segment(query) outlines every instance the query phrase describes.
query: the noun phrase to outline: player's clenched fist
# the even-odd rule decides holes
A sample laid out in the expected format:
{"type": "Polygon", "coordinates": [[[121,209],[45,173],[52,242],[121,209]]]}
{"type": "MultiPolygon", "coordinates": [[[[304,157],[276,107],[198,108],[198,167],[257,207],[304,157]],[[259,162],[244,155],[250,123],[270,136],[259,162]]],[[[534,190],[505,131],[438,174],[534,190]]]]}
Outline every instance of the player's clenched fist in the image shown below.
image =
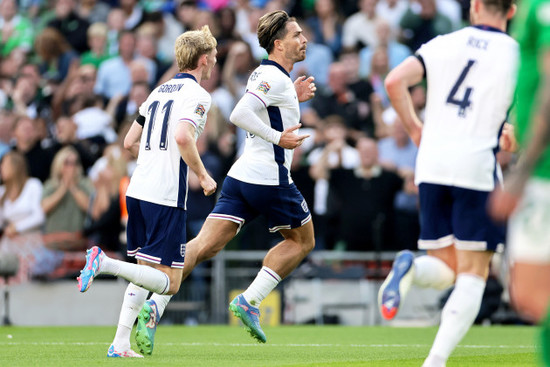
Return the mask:
{"type": "Polygon", "coordinates": [[[203,190],[205,196],[209,196],[216,192],[217,186],[217,184],[215,180],[213,180],[207,173],[200,181],[201,186],[203,190]]]}

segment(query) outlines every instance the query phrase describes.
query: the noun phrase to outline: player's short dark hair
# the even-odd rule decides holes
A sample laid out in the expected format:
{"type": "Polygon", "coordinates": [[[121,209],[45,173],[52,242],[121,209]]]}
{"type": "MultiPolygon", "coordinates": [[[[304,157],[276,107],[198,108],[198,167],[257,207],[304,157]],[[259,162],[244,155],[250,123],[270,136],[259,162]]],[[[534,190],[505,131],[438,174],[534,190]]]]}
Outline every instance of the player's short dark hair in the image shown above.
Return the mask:
{"type": "Polygon", "coordinates": [[[258,23],[257,34],[260,46],[266,50],[268,54],[272,52],[275,40],[284,38],[287,33],[286,27],[287,23],[296,21],[295,17],[290,17],[284,10],[277,10],[264,15],[260,18],[258,23]]]}
{"type": "Polygon", "coordinates": [[[505,16],[515,2],[514,0],[481,0],[485,6],[487,8],[502,14],[505,16]]]}

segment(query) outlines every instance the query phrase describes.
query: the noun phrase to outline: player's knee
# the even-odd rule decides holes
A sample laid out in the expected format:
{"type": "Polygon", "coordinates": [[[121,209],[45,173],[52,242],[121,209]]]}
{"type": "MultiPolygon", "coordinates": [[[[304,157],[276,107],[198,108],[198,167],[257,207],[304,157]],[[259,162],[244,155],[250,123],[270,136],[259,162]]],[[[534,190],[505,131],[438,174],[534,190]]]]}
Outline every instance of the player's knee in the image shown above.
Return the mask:
{"type": "Polygon", "coordinates": [[[304,256],[308,254],[313,250],[315,246],[315,242],[314,237],[310,237],[312,238],[308,238],[302,241],[302,247],[304,254],[304,256]]]}
{"type": "Polygon", "coordinates": [[[537,322],[543,319],[546,313],[547,306],[547,302],[541,302],[539,298],[531,293],[528,289],[515,289],[511,294],[511,300],[513,306],[519,314],[531,321],[535,321],[537,322]]]}
{"type": "Polygon", "coordinates": [[[171,282],[169,288],[168,292],[165,293],[165,295],[172,295],[176,294],[179,290],[181,282],[171,282]]]}

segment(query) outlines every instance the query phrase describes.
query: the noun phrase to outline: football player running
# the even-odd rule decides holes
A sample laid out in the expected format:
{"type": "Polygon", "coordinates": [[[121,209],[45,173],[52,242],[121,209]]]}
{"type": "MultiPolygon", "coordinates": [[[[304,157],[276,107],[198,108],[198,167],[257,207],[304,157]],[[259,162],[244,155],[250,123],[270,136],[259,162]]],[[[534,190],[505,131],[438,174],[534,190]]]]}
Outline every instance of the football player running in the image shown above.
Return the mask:
{"type": "MultiPolygon", "coordinates": [[[[232,166],[223,184],[221,196],[212,212],[206,220],[198,236],[188,243],[183,272],[183,280],[197,264],[213,257],[235,236],[242,226],[262,214],[266,218],[271,232],[279,232],[284,239],[268,251],[263,262],[263,266],[250,286],[233,300],[229,307],[230,311],[243,322],[247,330],[258,342],[266,343],[266,337],[259,323],[260,316],[259,305],[281,280],[293,271],[314,247],[314,234],[310,211],[303,197],[291,179],[290,170],[294,150],[310,135],[298,135],[300,116],[299,103],[313,98],[316,88],[312,78],[299,77],[293,83],[289,75],[295,62],[305,60],[307,41],[298,23],[284,11],[273,11],[261,17],[258,24],[257,33],[260,45],[268,51],[268,59],[262,61],[261,65],[253,71],[249,78],[246,92],[236,106],[230,117],[232,123],[248,132],[243,154],[232,166]]],[[[148,321],[156,315],[147,302],[139,316],[138,326],[152,325],[146,334],[151,336],[145,343],[137,342],[147,355],[152,352],[156,322],[148,321]]],[[[168,302],[169,297],[163,296],[163,308],[168,302]]]]}
{"type": "Polygon", "coordinates": [[[87,292],[97,274],[108,274],[118,276],[130,281],[125,293],[115,338],[108,351],[107,357],[144,357],[130,349],[130,336],[133,325],[150,291],[156,296],[176,294],[180,287],[185,256],[187,183],[188,169],[192,169],[198,177],[205,195],[212,195],[216,190],[216,183],[207,172],[197,151],[196,140],[204,129],[212,98],[200,85],[201,79],[208,79],[216,62],[217,42],[207,26],[199,30],[186,32],[179,36],[175,43],[176,60],[180,71],[174,78],[156,88],[140,107],[138,116],[125,137],[124,146],[137,156],[137,166],[132,176],[126,195],[128,213],[127,236],[128,255],[137,258],[138,265],[109,258],[97,245],[87,251],[86,264],[78,279],[80,292],[87,292]]]}
{"type": "Polygon", "coordinates": [[[472,0],[470,10],[471,26],[434,39],[423,45],[411,56],[389,73],[385,82],[389,98],[410,136],[419,147],[414,181],[419,187],[421,219],[421,230],[418,246],[420,250],[427,250],[427,255],[415,258],[411,251],[402,251],[397,255],[390,273],[379,291],[379,306],[383,317],[390,320],[395,317],[411,285],[441,289],[455,286],[442,311],[439,329],[429,354],[424,362],[423,367],[444,367],[450,354],[472,325],[479,311],[492,256],[498,245],[504,242],[504,228],[492,222],[486,210],[488,196],[498,184],[499,167],[495,155],[499,147],[499,136],[513,100],[518,60],[518,43],[505,33],[507,22],[516,12],[512,0],[472,0]],[[408,88],[422,81],[425,77],[427,84],[427,100],[424,124],[415,114],[408,88]]]}

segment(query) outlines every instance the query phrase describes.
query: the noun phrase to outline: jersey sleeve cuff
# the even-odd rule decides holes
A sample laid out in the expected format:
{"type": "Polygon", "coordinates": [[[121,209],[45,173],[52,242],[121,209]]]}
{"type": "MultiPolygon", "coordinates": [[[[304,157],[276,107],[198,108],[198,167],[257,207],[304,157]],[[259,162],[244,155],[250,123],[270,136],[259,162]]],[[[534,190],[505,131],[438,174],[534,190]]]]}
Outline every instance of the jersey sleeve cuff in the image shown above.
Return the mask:
{"type": "Polygon", "coordinates": [[[422,57],[422,56],[417,53],[415,56],[419,61],[421,63],[423,70],[423,79],[427,78],[426,77],[426,68],[425,63],[422,57]]]}
{"type": "Polygon", "coordinates": [[[146,120],[146,118],[144,116],[140,115],[136,118],[136,121],[139,125],[143,127],[146,120]]]}
{"type": "Polygon", "coordinates": [[[191,124],[196,128],[198,127],[196,126],[198,126],[196,122],[191,119],[185,118],[178,120],[181,122],[185,121],[191,124]]]}

